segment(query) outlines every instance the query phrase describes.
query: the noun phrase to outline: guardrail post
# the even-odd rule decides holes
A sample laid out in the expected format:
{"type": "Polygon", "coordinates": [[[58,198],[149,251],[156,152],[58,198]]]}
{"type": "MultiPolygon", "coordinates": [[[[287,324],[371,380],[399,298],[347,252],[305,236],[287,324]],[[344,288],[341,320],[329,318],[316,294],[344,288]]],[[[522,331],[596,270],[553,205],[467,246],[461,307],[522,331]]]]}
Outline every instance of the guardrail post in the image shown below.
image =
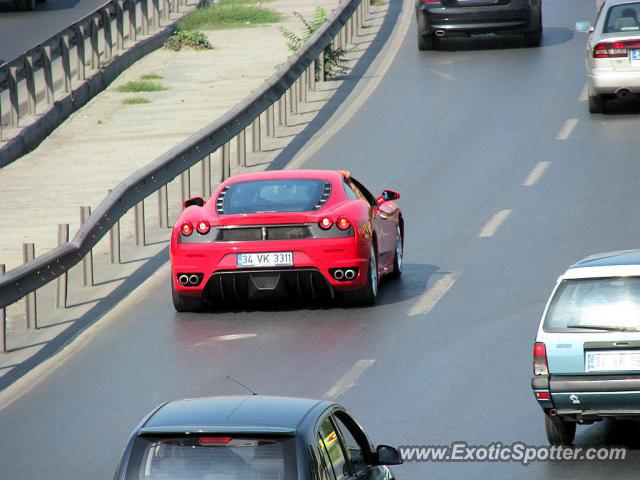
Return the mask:
{"type": "MultiPolygon", "coordinates": [[[[33,328],[38,329],[37,320],[37,304],[36,291],[28,293],[25,297],[25,310],[26,328],[29,329],[33,328]]],[[[35,245],[32,243],[23,243],[23,260],[25,264],[35,259],[35,245]]]]}
{"type": "Polygon", "coordinates": [[[29,115],[36,116],[37,112],[37,102],[35,82],[34,68],[33,67],[34,63],[32,54],[25,57],[23,66],[27,89],[28,103],[28,111],[29,115]]]}
{"type": "Polygon", "coordinates": [[[282,127],[287,125],[287,97],[286,92],[278,100],[278,124],[282,127]]]}
{"type": "Polygon", "coordinates": [[[317,90],[316,89],[316,61],[314,60],[310,66],[308,70],[309,86],[309,88],[313,91],[317,90]]]}
{"type": "Polygon", "coordinates": [[[230,161],[230,142],[226,142],[222,147],[220,151],[221,153],[221,180],[223,181],[229,178],[231,174],[230,161]]]}
{"type": "Polygon", "coordinates": [[[291,114],[297,114],[298,112],[298,108],[297,91],[296,93],[297,87],[297,81],[291,85],[291,86],[289,90],[290,110],[291,114]]]}
{"type": "Polygon", "coordinates": [[[159,188],[158,193],[159,220],[159,228],[166,228],[169,226],[168,209],[168,188],[166,184],[159,188]]]}
{"type": "Polygon", "coordinates": [[[152,0],[152,27],[156,30],[159,28],[160,22],[159,23],[160,17],[160,9],[159,0],[152,0]]]}
{"type": "Polygon", "coordinates": [[[114,3],[116,18],[116,49],[119,51],[124,49],[124,4],[123,0],[119,0],[114,3]]]}
{"type": "Polygon", "coordinates": [[[140,2],[141,6],[142,19],[141,30],[141,34],[146,36],[149,32],[149,17],[148,0],[143,0],[140,2]]]}
{"type": "Polygon", "coordinates": [[[324,49],[320,54],[317,60],[318,64],[317,70],[318,72],[318,81],[323,82],[325,81],[325,68],[324,64],[325,60],[325,56],[324,49]]]}
{"type": "Polygon", "coordinates": [[[237,135],[237,164],[242,166],[246,166],[246,128],[237,135]]]}
{"type": "Polygon", "coordinates": [[[17,77],[18,73],[18,68],[13,66],[9,68],[8,82],[9,84],[10,118],[10,121],[9,125],[13,127],[19,127],[19,108],[18,85],[17,77]]]}
{"type": "Polygon", "coordinates": [[[211,178],[211,160],[210,155],[205,156],[201,163],[202,173],[201,171],[202,183],[202,195],[206,202],[211,196],[212,191],[211,178]]]}
{"type": "Polygon", "coordinates": [[[137,39],[137,10],[136,12],[137,3],[133,0],[129,0],[129,40],[135,42],[137,39]]]}
{"type": "Polygon", "coordinates": [[[71,68],[69,50],[70,41],[68,36],[63,34],[60,38],[60,45],[61,59],[64,82],[65,93],[70,93],[72,89],[71,68]]]}
{"type": "Polygon", "coordinates": [[[305,96],[304,91],[304,72],[301,74],[296,81],[297,85],[296,84],[296,89],[298,98],[298,102],[301,103],[305,101],[304,96],[305,96]]]}
{"type": "MultiPolygon", "coordinates": [[[[7,328],[6,311],[5,307],[1,307],[0,310],[0,353],[7,353],[7,344],[6,340],[7,332],[7,328]]],[[[0,277],[5,274],[6,268],[4,264],[0,264],[0,277]]]]}
{"type": "Polygon", "coordinates": [[[162,4],[161,17],[164,21],[169,19],[169,13],[170,5],[169,0],[162,0],[162,4]]]}
{"type": "Polygon", "coordinates": [[[84,81],[86,77],[86,68],[85,45],[85,30],[83,26],[79,25],[74,28],[76,44],[77,66],[77,77],[79,81],[84,81]]]}
{"type": "MultiPolygon", "coordinates": [[[[85,287],[94,285],[93,262],[92,250],[88,250],[90,251],[84,256],[82,261],[83,283],[85,287]]],[[[91,209],[89,206],[80,207],[80,224],[83,225],[89,218],[91,214],[91,209]]]]}
{"type": "Polygon", "coordinates": [[[107,62],[111,60],[113,51],[112,28],[110,10],[106,8],[100,12],[102,18],[103,26],[104,51],[105,61],[107,62]]]}
{"type": "Polygon", "coordinates": [[[143,246],[146,244],[145,237],[145,223],[144,204],[144,200],[142,200],[136,204],[134,208],[135,237],[135,241],[137,246],[143,246]]]}
{"type": "Polygon", "coordinates": [[[181,180],[181,190],[182,206],[185,201],[191,197],[190,178],[190,170],[185,170],[187,171],[182,172],[180,176],[181,180]]]}
{"type": "Polygon", "coordinates": [[[261,127],[260,116],[258,115],[252,123],[252,152],[261,152],[261,127]]]}
{"type": "Polygon", "coordinates": [[[54,96],[53,71],[52,70],[52,50],[50,46],[43,46],[41,51],[41,55],[43,64],[43,71],[45,83],[45,87],[47,103],[50,105],[54,102],[55,97],[54,96]]]}
{"type": "Polygon", "coordinates": [[[98,19],[94,17],[90,21],[90,35],[91,57],[91,65],[92,69],[98,69],[100,62],[100,57],[98,39],[99,27],[98,23],[98,19]]]}
{"type": "Polygon", "coordinates": [[[275,137],[275,104],[271,104],[266,111],[266,135],[269,137],[275,137]]]}
{"type": "MultiPolygon", "coordinates": [[[[56,299],[55,304],[56,308],[67,308],[68,274],[65,270],[63,274],[56,278],[56,299]]],[[[58,234],[57,243],[59,247],[69,241],[69,224],[58,224],[58,234]]]]}
{"type": "Polygon", "coordinates": [[[110,248],[110,264],[121,264],[121,255],[120,232],[120,224],[119,219],[113,226],[110,230],[109,234],[110,248]]]}

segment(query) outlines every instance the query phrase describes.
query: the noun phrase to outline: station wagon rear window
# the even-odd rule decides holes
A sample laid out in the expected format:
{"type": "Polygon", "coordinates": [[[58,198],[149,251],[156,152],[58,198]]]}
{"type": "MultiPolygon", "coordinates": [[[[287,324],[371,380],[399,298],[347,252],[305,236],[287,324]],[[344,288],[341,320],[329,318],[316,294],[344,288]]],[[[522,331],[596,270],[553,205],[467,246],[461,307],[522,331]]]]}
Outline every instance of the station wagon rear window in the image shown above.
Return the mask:
{"type": "Polygon", "coordinates": [[[221,203],[221,213],[228,214],[264,213],[277,212],[300,212],[313,211],[321,203],[327,182],[323,180],[309,179],[276,179],[272,180],[249,181],[230,184],[224,192],[224,197],[221,203]]]}
{"type": "Polygon", "coordinates": [[[293,480],[297,478],[295,452],[295,439],[291,438],[280,439],[266,438],[231,437],[220,435],[201,434],[200,436],[183,436],[171,438],[141,437],[136,440],[126,473],[126,480],[268,480],[293,480]]]}
{"type": "Polygon", "coordinates": [[[560,284],[550,304],[543,326],[545,331],[595,331],[599,325],[605,328],[640,328],[640,277],[621,277],[619,278],[604,278],[565,280],[560,284]]]}
{"type": "Polygon", "coordinates": [[[640,32],[640,3],[627,3],[613,6],[608,10],[604,27],[603,33],[634,32],[640,32]]]}

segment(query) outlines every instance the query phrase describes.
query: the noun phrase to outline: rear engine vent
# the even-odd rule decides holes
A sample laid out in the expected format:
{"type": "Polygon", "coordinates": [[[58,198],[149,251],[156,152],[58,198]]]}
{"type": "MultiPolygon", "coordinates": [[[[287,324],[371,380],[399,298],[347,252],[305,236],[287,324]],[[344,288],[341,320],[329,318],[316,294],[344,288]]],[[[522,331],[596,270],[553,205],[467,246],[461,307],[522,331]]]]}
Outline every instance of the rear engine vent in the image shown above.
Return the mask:
{"type": "Polygon", "coordinates": [[[224,199],[229,188],[229,186],[226,186],[220,193],[218,198],[216,202],[216,210],[219,215],[220,215],[224,214],[224,199]]]}
{"type": "Polygon", "coordinates": [[[331,194],[331,183],[329,182],[325,182],[324,189],[323,193],[317,204],[316,204],[312,210],[315,211],[321,208],[328,200],[331,194]]]}

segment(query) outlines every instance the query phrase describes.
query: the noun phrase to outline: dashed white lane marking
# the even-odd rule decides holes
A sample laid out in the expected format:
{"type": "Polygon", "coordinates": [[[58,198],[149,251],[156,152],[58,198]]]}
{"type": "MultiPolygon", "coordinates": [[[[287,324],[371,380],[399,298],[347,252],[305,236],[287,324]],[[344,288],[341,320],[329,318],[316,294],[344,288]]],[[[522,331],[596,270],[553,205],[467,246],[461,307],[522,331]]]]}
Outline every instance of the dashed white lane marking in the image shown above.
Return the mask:
{"type": "Polygon", "coordinates": [[[550,162],[546,161],[542,161],[537,164],[531,171],[526,178],[522,183],[522,186],[533,186],[541,177],[549,166],[550,162]]]}
{"type": "Polygon", "coordinates": [[[427,314],[450,289],[454,284],[460,272],[446,274],[435,282],[432,287],[427,289],[420,297],[416,303],[409,309],[408,316],[414,316],[427,314]]]}
{"type": "Polygon", "coordinates": [[[258,335],[255,333],[248,333],[246,334],[233,334],[217,336],[211,338],[205,341],[193,344],[193,347],[198,347],[207,345],[211,345],[213,343],[221,341],[231,341],[244,339],[256,337],[258,335]]]}
{"type": "Polygon", "coordinates": [[[324,395],[325,398],[334,399],[344,393],[355,385],[357,380],[364,372],[368,368],[376,362],[372,359],[363,359],[355,363],[352,368],[348,371],[337,381],[335,385],[328,390],[324,395]]]}
{"type": "Polygon", "coordinates": [[[556,140],[567,140],[570,136],[578,122],[578,118],[571,118],[566,121],[556,136],[556,140]]]}
{"type": "Polygon", "coordinates": [[[578,102],[586,102],[588,99],[588,86],[586,85],[585,84],[578,99],[578,102]]]}
{"type": "Polygon", "coordinates": [[[510,209],[506,209],[498,212],[485,224],[478,235],[479,238],[483,238],[492,237],[496,232],[501,225],[507,218],[511,214],[512,210],[510,209]]]}

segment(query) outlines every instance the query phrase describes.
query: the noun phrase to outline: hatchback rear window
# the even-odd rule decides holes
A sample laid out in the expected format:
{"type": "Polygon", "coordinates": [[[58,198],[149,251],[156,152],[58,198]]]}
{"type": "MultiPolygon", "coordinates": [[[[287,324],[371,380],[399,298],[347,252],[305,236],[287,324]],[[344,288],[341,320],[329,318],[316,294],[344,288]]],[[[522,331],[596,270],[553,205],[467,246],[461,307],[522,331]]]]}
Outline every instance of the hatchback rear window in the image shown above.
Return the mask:
{"type": "Polygon", "coordinates": [[[569,280],[563,281],[557,290],[550,304],[543,326],[545,331],[580,330],[580,327],[591,329],[598,326],[613,328],[619,327],[640,328],[640,277],[625,277],[623,278],[604,278],[569,280]]]}
{"type": "Polygon", "coordinates": [[[627,4],[617,5],[613,6],[608,10],[604,27],[603,33],[632,32],[640,31],[640,3],[629,3],[627,4]]]}
{"type": "Polygon", "coordinates": [[[227,214],[263,213],[270,212],[302,212],[315,210],[323,203],[330,192],[330,184],[324,180],[306,179],[278,179],[274,180],[248,181],[231,184],[228,188],[223,191],[223,201],[218,203],[222,206],[221,213],[227,214]]]}
{"type": "Polygon", "coordinates": [[[141,437],[136,440],[126,473],[126,480],[292,480],[296,478],[295,439],[291,438],[282,439],[214,437],[183,437],[171,438],[141,437]]]}

